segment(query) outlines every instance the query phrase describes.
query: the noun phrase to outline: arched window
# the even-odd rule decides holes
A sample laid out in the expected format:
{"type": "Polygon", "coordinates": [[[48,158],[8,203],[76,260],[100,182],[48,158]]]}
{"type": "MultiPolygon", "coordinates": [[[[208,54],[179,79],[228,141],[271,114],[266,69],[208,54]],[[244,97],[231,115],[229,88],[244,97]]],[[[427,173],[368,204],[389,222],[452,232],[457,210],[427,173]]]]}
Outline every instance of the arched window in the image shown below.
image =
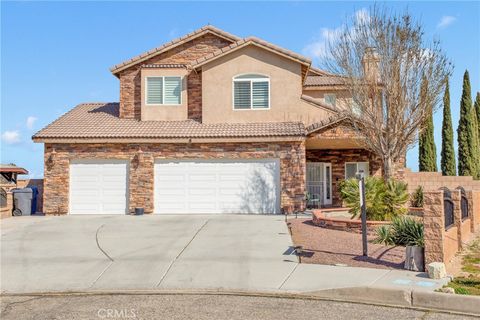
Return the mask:
{"type": "Polygon", "coordinates": [[[268,109],[270,106],[270,80],[268,76],[257,74],[242,74],[244,75],[239,75],[233,78],[233,108],[236,110],[261,109],[268,109]]]}

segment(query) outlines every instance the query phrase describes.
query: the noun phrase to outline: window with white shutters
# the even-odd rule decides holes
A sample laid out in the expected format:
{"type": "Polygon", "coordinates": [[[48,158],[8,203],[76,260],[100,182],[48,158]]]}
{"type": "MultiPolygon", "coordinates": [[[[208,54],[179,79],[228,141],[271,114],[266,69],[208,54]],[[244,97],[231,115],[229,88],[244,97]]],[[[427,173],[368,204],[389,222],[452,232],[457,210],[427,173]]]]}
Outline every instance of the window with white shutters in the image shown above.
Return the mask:
{"type": "Polygon", "coordinates": [[[146,105],[181,105],[182,78],[178,76],[166,76],[164,77],[146,77],[146,105]]]}
{"type": "Polygon", "coordinates": [[[268,109],[270,106],[270,82],[268,77],[266,76],[254,74],[239,75],[233,79],[233,105],[235,110],[256,109],[268,109]]]}

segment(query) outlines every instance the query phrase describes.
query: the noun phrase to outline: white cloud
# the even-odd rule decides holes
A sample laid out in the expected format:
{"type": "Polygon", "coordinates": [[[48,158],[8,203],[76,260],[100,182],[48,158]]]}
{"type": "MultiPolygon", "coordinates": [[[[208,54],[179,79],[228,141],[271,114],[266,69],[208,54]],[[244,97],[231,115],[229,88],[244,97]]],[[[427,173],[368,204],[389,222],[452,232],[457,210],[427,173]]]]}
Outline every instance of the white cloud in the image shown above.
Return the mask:
{"type": "MultiPolygon", "coordinates": [[[[308,44],[303,48],[302,53],[314,59],[320,59],[328,57],[328,45],[330,42],[334,42],[341,36],[342,32],[346,26],[344,25],[335,28],[321,28],[319,34],[308,44]]],[[[366,8],[362,8],[354,13],[355,19],[360,22],[364,22],[369,21],[370,17],[368,10],[366,8]]]]}
{"type": "Polygon", "coordinates": [[[447,27],[454,23],[457,19],[456,17],[452,16],[442,16],[442,17],[437,25],[437,29],[438,28],[442,29],[447,27]]]}
{"type": "Polygon", "coordinates": [[[26,121],[26,125],[28,129],[33,129],[34,124],[37,120],[37,118],[33,116],[29,116],[26,121]]]}
{"type": "Polygon", "coordinates": [[[18,130],[14,130],[16,131],[6,131],[1,134],[1,140],[8,144],[15,144],[20,143],[21,139],[20,138],[20,134],[18,130]]]}

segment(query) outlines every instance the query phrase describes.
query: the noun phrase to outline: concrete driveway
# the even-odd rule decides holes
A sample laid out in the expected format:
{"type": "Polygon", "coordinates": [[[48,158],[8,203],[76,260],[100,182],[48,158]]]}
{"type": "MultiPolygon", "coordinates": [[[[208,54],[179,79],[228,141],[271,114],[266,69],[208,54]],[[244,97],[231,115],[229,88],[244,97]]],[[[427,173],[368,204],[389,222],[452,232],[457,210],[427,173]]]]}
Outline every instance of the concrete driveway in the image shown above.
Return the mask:
{"type": "Polygon", "coordinates": [[[43,292],[52,291],[184,289],[223,289],[300,292],[339,288],[375,286],[394,288],[405,290],[433,290],[441,286],[445,281],[431,281],[422,274],[408,271],[298,264],[296,256],[290,253],[292,244],[283,216],[233,215],[169,215],[113,216],[108,215],[86,216],[29,217],[18,217],[1,220],[1,292],[6,293],[43,292]]]}
{"type": "Polygon", "coordinates": [[[21,292],[102,289],[198,288],[214,287],[219,288],[266,289],[279,288],[296,265],[297,257],[283,254],[292,244],[282,216],[247,216],[243,215],[209,216],[186,215],[102,216],[78,216],[69,215],[57,217],[21,217],[2,220],[1,275],[1,287],[3,292],[21,292]]]}

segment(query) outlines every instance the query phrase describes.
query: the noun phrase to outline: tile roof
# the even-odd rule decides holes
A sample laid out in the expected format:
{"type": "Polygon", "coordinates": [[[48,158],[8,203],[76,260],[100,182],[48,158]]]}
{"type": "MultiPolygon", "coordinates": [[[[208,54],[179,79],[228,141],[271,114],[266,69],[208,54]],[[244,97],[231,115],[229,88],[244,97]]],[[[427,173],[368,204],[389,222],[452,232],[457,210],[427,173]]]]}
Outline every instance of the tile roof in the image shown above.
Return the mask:
{"type": "Polygon", "coordinates": [[[184,68],[187,66],[184,64],[144,64],[140,67],[145,68],[184,68]]]}
{"type": "Polygon", "coordinates": [[[312,66],[310,66],[309,71],[309,75],[318,76],[335,76],[335,74],[330,73],[324,70],[316,68],[312,66]]]}
{"type": "Polygon", "coordinates": [[[115,74],[126,68],[139,62],[147,59],[151,57],[171,49],[194,38],[201,36],[207,33],[211,33],[215,34],[232,41],[232,42],[237,41],[241,38],[217,28],[211,25],[207,25],[190,33],[166,43],[160,46],[143,53],[125,61],[114,66],[110,68],[111,72],[115,74]]]}
{"type": "Polygon", "coordinates": [[[338,112],[339,110],[339,109],[329,104],[325,103],[322,102],[317,99],[316,99],[304,94],[302,94],[301,97],[301,99],[311,104],[334,112],[338,112]]]}
{"type": "Polygon", "coordinates": [[[37,133],[32,137],[36,142],[45,139],[116,139],[141,138],[148,139],[163,138],[167,139],[174,138],[235,138],[258,137],[289,137],[305,135],[305,128],[302,122],[260,123],[233,123],[203,124],[193,120],[175,121],[140,121],[133,119],[119,118],[119,103],[88,103],[79,105],[68,112],[37,133]]]}
{"type": "Polygon", "coordinates": [[[330,76],[332,75],[316,76],[308,75],[305,81],[304,86],[329,86],[344,85],[345,83],[344,79],[340,76],[330,76]]]}
{"type": "Polygon", "coordinates": [[[28,171],[25,169],[21,167],[19,167],[14,164],[0,164],[0,172],[9,173],[28,174],[28,171]]]}
{"type": "Polygon", "coordinates": [[[329,126],[333,124],[335,124],[341,121],[346,119],[346,117],[340,114],[336,114],[322,121],[315,123],[312,124],[307,127],[306,126],[306,131],[307,135],[314,132],[329,126]]]}
{"type": "Polygon", "coordinates": [[[224,47],[196,60],[191,63],[191,67],[196,68],[227,54],[235,51],[248,45],[252,44],[263,47],[285,56],[288,58],[295,60],[304,64],[311,65],[311,60],[306,57],[289,50],[280,47],[261,39],[252,36],[237,41],[228,46],[224,47]]]}

